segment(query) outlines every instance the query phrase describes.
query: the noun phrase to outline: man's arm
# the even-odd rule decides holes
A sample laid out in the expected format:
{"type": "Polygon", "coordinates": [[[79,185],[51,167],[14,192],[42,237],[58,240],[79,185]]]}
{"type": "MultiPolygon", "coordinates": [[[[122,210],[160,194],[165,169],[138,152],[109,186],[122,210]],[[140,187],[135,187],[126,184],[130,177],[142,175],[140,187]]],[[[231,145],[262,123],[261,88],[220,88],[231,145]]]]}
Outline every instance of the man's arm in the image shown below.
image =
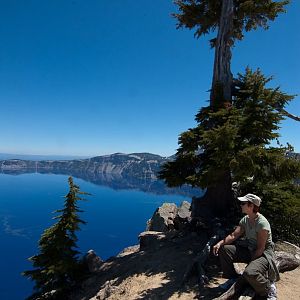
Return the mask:
{"type": "Polygon", "coordinates": [[[261,229],[257,234],[257,248],[253,255],[252,259],[254,260],[262,255],[265,249],[266,243],[268,236],[268,230],[264,229],[261,229]]]}
{"type": "Polygon", "coordinates": [[[217,255],[220,247],[223,245],[230,244],[244,234],[244,229],[240,226],[241,225],[237,226],[235,230],[225,238],[217,243],[213,248],[213,251],[214,255],[217,255]]]}

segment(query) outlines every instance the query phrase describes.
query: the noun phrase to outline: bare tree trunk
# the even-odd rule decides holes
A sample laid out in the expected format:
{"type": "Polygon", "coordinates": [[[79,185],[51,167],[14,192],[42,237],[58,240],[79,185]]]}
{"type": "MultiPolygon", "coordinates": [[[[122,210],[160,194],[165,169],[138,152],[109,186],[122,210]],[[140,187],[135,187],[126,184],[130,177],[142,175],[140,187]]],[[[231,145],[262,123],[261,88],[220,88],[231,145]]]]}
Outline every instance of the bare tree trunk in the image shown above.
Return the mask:
{"type": "Polygon", "coordinates": [[[233,193],[231,187],[231,179],[230,172],[228,171],[222,174],[219,181],[214,185],[208,187],[203,197],[201,198],[193,198],[192,203],[192,218],[200,218],[209,220],[214,217],[221,217],[227,215],[229,211],[233,206],[233,193]]]}
{"type": "MultiPolygon", "coordinates": [[[[216,108],[226,106],[226,103],[231,103],[232,97],[232,85],[233,77],[231,71],[231,47],[233,43],[232,38],[233,23],[234,9],[233,0],[223,0],[222,5],[222,9],[217,38],[215,46],[215,54],[213,74],[212,85],[210,97],[210,106],[216,108]]],[[[192,216],[197,218],[205,216],[209,217],[210,213],[215,216],[221,216],[227,214],[233,203],[233,197],[231,189],[231,179],[230,172],[224,170],[224,174],[220,178],[219,182],[212,186],[208,187],[204,196],[200,199],[193,199],[192,208],[192,216]]]]}
{"type": "Polygon", "coordinates": [[[234,9],[233,0],[223,0],[222,5],[222,10],[219,24],[219,28],[215,48],[215,53],[213,74],[211,94],[210,97],[210,105],[214,106],[216,101],[226,101],[231,102],[232,79],[231,66],[231,48],[233,41],[232,42],[233,19],[234,9]],[[220,95],[216,95],[216,85],[220,84],[222,89],[223,99],[215,99],[220,95]]]}

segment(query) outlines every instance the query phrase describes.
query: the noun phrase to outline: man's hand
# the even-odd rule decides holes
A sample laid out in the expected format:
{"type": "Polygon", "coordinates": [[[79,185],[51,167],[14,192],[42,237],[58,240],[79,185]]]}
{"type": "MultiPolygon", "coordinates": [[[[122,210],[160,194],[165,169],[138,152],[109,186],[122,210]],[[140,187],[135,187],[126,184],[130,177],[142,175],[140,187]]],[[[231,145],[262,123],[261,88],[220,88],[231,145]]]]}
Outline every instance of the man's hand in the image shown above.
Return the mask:
{"type": "Polygon", "coordinates": [[[219,249],[222,245],[225,245],[230,244],[238,238],[244,234],[244,230],[241,226],[237,226],[235,230],[229,235],[224,239],[218,242],[213,248],[213,253],[216,257],[218,255],[219,249]]]}
{"type": "Polygon", "coordinates": [[[217,244],[213,246],[213,254],[216,256],[218,256],[219,249],[221,245],[220,246],[220,242],[218,243],[217,244]]]}

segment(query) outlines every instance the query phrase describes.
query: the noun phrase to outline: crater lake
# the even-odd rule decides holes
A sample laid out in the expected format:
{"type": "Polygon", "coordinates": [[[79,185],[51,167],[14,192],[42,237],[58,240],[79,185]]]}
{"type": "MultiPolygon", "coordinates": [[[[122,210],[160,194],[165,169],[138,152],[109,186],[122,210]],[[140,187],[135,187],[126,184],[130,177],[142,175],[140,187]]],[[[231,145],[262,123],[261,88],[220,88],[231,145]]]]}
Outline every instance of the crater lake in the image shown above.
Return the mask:
{"type": "MultiPolygon", "coordinates": [[[[30,173],[28,174],[0,174],[0,214],[1,228],[0,232],[1,246],[0,264],[2,268],[0,285],[0,299],[7,300],[17,300],[24,299],[32,293],[33,283],[21,275],[22,271],[33,269],[27,258],[38,253],[38,242],[43,231],[56,222],[52,219],[55,215],[54,211],[63,207],[64,197],[68,192],[68,175],[30,173]]],[[[134,189],[122,189],[120,184],[114,181],[103,186],[99,180],[97,184],[73,177],[75,184],[80,185],[80,190],[92,194],[85,197],[87,201],[79,201],[78,205],[84,212],[80,213],[80,218],[88,223],[81,226],[81,230],[77,232],[79,251],[83,254],[92,249],[104,260],[117,254],[126,247],[138,244],[138,235],[145,230],[147,220],[152,216],[155,209],[165,202],[172,202],[178,205],[184,200],[190,201],[191,197],[179,195],[177,190],[165,189],[163,184],[151,181],[144,182],[140,192],[137,185],[134,189]]]]}

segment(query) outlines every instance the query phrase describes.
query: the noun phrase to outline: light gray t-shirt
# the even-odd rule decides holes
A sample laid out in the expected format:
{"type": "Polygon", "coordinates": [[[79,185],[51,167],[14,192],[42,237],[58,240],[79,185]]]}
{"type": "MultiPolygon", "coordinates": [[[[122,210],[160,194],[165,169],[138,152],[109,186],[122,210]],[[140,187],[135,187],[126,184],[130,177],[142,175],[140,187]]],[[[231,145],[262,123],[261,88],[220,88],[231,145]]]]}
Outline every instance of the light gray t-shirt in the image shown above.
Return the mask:
{"type": "Polygon", "coordinates": [[[244,229],[245,235],[245,236],[248,242],[248,246],[249,250],[254,251],[256,250],[257,246],[257,235],[260,230],[264,229],[268,231],[268,236],[266,244],[266,249],[270,246],[272,246],[272,238],[271,229],[270,225],[268,221],[262,214],[258,213],[258,217],[255,219],[255,223],[252,225],[250,224],[250,220],[248,215],[245,216],[240,220],[239,225],[244,229]]]}

